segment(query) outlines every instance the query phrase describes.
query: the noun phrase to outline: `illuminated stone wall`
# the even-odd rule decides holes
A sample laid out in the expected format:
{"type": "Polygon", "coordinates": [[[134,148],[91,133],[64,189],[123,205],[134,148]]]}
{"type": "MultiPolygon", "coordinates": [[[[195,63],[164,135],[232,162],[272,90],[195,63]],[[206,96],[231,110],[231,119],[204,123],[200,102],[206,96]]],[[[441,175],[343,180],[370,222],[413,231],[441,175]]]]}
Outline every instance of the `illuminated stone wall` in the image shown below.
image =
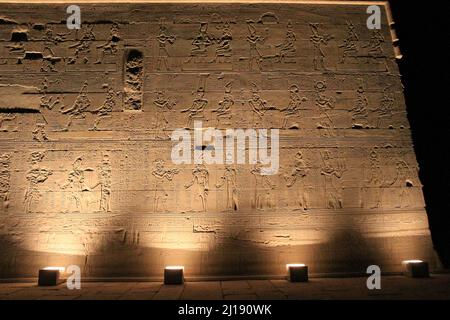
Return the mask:
{"type": "Polygon", "coordinates": [[[187,276],[244,275],[282,275],[285,263],[307,262],[312,273],[363,272],[369,264],[379,264],[383,271],[399,271],[401,259],[422,258],[434,263],[425,209],[387,14],[383,5],[381,31],[367,29],[367,4],[271,4],[197,5],[189,4],[81,5],[82,29],[77,31],[66,29],[66,5],[0,4],[0,160],[1,166],[0,277],[33,276],[41,266],[78,264],[86,276],[161,276],[164,264],[185,265],[187,276]],[[196,166],[174,164],[171,159],[172,142],[169,137],[175,128],[192,127],[195,120],[203,120],[203,127],[280,129],[280,171],[272,176],[259,176],[260,165],[249,164],[196,166]]]}

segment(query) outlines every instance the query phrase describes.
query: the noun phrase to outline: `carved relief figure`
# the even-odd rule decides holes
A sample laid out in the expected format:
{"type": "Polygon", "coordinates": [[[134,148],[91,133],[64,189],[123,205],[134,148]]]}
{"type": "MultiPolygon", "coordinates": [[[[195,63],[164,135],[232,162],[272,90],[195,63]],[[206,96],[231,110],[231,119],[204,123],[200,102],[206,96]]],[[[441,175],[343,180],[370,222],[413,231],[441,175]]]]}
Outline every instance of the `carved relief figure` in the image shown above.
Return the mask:
{"type": "Polygon", "coordinates": [[[236,179],[237,177],[237,170],[229,165],[225,165],[225,169],[220,179],[221,181],[215,187],[220,188],[225,185],[226,196],[227,198],[226,205],[226,210],[235,211],[239,210],[238,192],[236,179]]]}
{"type": "Polygon", "coordinates": [[[194,60],[194,63],[204,61],[202,60],[208,56],[208,47],[214,43],[214,37],[208,33],[208,23],[202,22],[199,29],[198,33],[194,38],[192,42],[192,48],[190,52],[190,57],[184,62],[187,63],[192,61],[190,60],[194,60]]]}
{"type": "Polygon", "coordinates": [[[398,192],[399,196],[399,200],[396,205],[397,208],[404,208],[408,207],[413,204],[414,197],[413,193],[413,189],[414,185],[413,178],[415,178],[415,175],[407,162],[402,157],[398,157],[395,164],[396,168],[396,175],[393,182],[389,185],[392,187],[395,187],[398,192]]]}
{"type": "Polygon", "coordinates": [[[112,113],[114,109],[116,106],[116,100],[115,98],[116,94],[112,88],[109,88],[107,91],[106,97],[103,103],[96,109],[90,112],[96,115],[95,121],[94,119],[93,127],[89,129],[89,130],[93,131],[98,130],[98,125],[102,119],[107,119],[112,117],[112,113]]]}
{"type": "Polygon", "coordinates": [[[394,94],[390,92],[390,86],[386,86],[383,90],[383,96],[380,102],[379,107],[373,110],[376,116],[376,128],[393,127],[392,120],[394,112],[395,106],[395,98],[394,94]]]}
{"type": "Polygon", "coordinates": [[[164,188],[164,183],[167,181],[172,181],[174,176],[179,173],[179,169],[166,169],[164,160],[159,159],[155,161],[155,167],[153,171],[152,170],[152,175],[156,178],[155,183],[154,206],[153,211],[156,212],[164,211],[164,212],[168,211],[166,207],[166,203],[169,196],[167,192],[164,188]]]}
{"type": "Polygon", "coordinates": [[[325,136],[335,136],[334,129],[334,123],[330,113],[335,107],[335,99],[326,95],[325,93],[327,86],[324,81],[320,81],[315,83],[316,95],[315,104],[319,112],[319,121],[317,124],[317,129],[325,129],[325,136]]]}
{"type": "Polygon", "coordinates": [[[368,103],[369,105],[368,99],[365,93],[365,90],[362,83],[362,80],[360,80],[361,83],[358,88],[356,94],[356,103],[354,107],[350,111],[352,118],[352,128],[361,128],[368,125],[368,103]]]}
{"type": "Polygon", "coordinates": [[[96,47],[97,49],[101,49],[100,54],[100,55],[95,63],[96,64],[100,64],[103,62],[105,55],[116,55],[118,51],[117,47],[119,42],[121,38],[119,34],[119,26],[116,22],[111,25],[110,34],[108,40],[104,43],[96,47]]]}
{"type": "Polygon", "coordinates": [[[191,107],[181,110],[181,113],[187,113],[187,119],[186,128],[190,128],[193,120],[198,119],[204,119],[204,111],[208,104],[208,100],[204,98],[206,79],[210,74],[202,74],[200,76],[196,94],[198,95],[194,100],[191,107]]]}
{"type": "Polygon", "coordinates": [[[249,45],[249,70],[252,71],[254,70],[254,66],[256,63],[256,70],[261,71],[261,62],[263,61],[263,57],[258,48],[258,44],[260,43],[264,43],[265,39],[265,38],[258,34],[256,29],[254,25],[252,24],[248,24],[249,35],[248,35],[246,39],[249,45]]]}
{"type": "Polygon", "coordinates": [[[347,171],[345,163],[342,159],[333,159],[330,151],[326,150],[321,153],[322,161],[321,174],[324,179],[324,187],[326,203],[326,207],[330,209],[339,209],[343,208],[343,189],[342,180],[343,174],[347,171]]]}
{"type": "Polygon", "coordinates": [[[252,205],[255,208],[259,210],[269,209],[274,207],[274,201],[272,193],[276,186],[277,185],[273,184],[269,176],[263,175],[261,170],[263,165],[258,161],[251,170],[251,174],[255,177],[254,197],[252,205]]]}
{"type": "Polygon", "coordinates": [[[99,186],[100,188],[100,211],[105,212],[111,212],[111,196],[112,188],[111,190],[112,185],[111,176],[112,168],[110,162],[110,158],[108,154],[104,154],[103,157],[102,162],[98,170],[99,174],[98,178],[98,182],[91,188],[92,190],[99,186]]]}
{"type": "Polygon", "coordinates": [[[160,139],[165,139],[164,132],[169,122],[167,118],[167,113],[170,112],[177,102],[176,101],[172,101],[168,98],[165,97],[165,93],[162,91],[158,91],[156,94],[156,98],[153,102],[156,107],[156,119],[155,126],[156,130],[155,134],[155,138],[160,139]]]}
{"type": "Polygon", "coordinates": [[[88,85],[87,81],[85,81],[79,93],[72,106],[66,109],[63,106],[60,110],[61,113],[70,116],[66,125],[62,130],[64,131],[68,131],[68,129],[74,119],[85,119],[86,115],[85,113],[87,112],[91,104],[91,102],[86,91],[88,85]]]}
{"type": "Polygon", "coordinates": [[[384,175],[382,169],[378,153],[374,148],[370,153],[368,159],[368,167],[365,171],[364,187],[361,188],[361,192],[360,197],[361,197],[360,204],[361,208],[382,208],[383,186],[384,188],[383,177],[384,175]],[[366,177],[367,173],[365,172],[368,171],[368,176],[366,177]]]}
{"type": "Polygon", "coordinates": [[[231,94],[232,83],[230,82],[225,85],[225,92],[223,100],[219,101],[218,105],[220,105],[215,109],[211,111],[216,114],[216,125],[217,127],[222,119],[230,120],[232,117],[232,108],[235,102],[233,97],[231,94]]]}
{"type": "Polygon", "coordinates": [[[256,84],[252,83],[252,97],[248,102],[253,112],[253,127],[255,128],[258,126],[264,126],[264,117],[267,111],[271,110],[275,110],[276,108],[268,105],[267,101],[262,99],[260,95],[260,91],[256,84]]]}
{"type": "Polygon", "coordinates": [[[383,44],[385,40],[379,29],[373,29],[371,38],[370,39],[368,44],[363,46],[363,47],[368,48],[368,54],[371,56],[379,56],[383,55],[384,51],[383,48],[383,44]]]}
{"type": "Polygon", "coordinates": [[[168,63],[169,54],[167,50],[167,45],[171,45],[175,43],[176,38],[174,35],[168,34],[167,28],[165,27],[163,19],[161,19],[160,22],[160,28],[159,35],[155,38],[158,42],[158,56],[156,65],[156,69],[159,70],[169,70],[169,61],[168,63]]]}
{"type": "Polygon", "coordinates": [[[293,30],[293,26],[290,20],[287,25],[287,28],[285,37],[284,41],[280,44],[276,45],[276,47],[280,49],[279,50],[278,54],[279,62],[287,63],[291,63],[296,61],[295,60],[291,60],[296,57],[297,52],[296,43],[296,35],[294,31],[293,30]]]}
{"type": "Polygon", "coordinates": [[[343,42],[343,44],[339,46],[339,48],[343,48],[342,59],[341,57],[340,63],[345,63],[345,59],[348,57],[356,57],[359,51],[357,44],[359,40],[359,38],[355,31],[355,27],[353,23],[351,21],[347,21],[347,35],[343,42]]]}
{"type": "Polygon", "coordinates": [[[295,156],[293,167],[289,175],[285,175],[284,178],[286,182],[287,187],[290,188],[297,184],[297,199],[300,209],[304,211],[308,210],[308,196],[307,192],[305,188],[305,179],[308,173],[308,166],[306,162],[303,158],[303,155],[301,151],[298,151],[295,156]]]}
{"type": "Polygon", "coordinates": [[[125,66],[125,72],[124,95],[124,106],[125,110],[130,111],[138,111],[142,110],[143,98],[143,89],[144,73],[143,56],[141,52],[137,50],[130,50],[127,55],[127,60],[125,66]]]}
{"type": "Polygon", "coordinates": [[[40,167],[40,164],[45,156],[44,152],[33,152],[30,156],[31,169],[27,172],[26,177],[29,183],[26,191],[24,199],[25,211],[27,213],[31,212],[33,205],[37,204],[42,196],[40,191],[40,187],[48,178],[48,177],[54,173],[50,170],[40,167]]]}
{"type": "Polygon", "coordinates": [[[68,64],[73,64],[77,62],[80,57],[80,53],[84,55],[83,59],[83,63],[87,64],[86,63],[90,60],[86,57],[90,53],[91,47],[92,42],[96,39],[94,34],[93,31],[93,25],[87,25],[87,27],[85,33],[84,33],[79,41],[68,47],[71,49],[75,49],[74,54],[73,56],[69,57],[68,64]]]}
{"type": "Polygon", "coordinates": [[[314,49],[314,58],[313,60],[314,70],[327,70],[325,66],[325,54],[322,48],[323,45],[327,45],[330,40],[333,39],[333,36],[326,34],[321,34],[319,30],[319,24],[315,23],[310,23],[310,26],[312,33],[310,37],[310,41],[312,42],[314,49]]]}
{"type": "Polygon", "coordinates": [[[84,200],[83,197],[83,193],[92,190],[87,185],[85,179],[85,171],[94,171],[93,168],[83,166],[83,161],[82,157],[79,157],[73,162],[72,169],[69,173],[65,184],[61,186],[61,189],[69,191],[69,198],[74,202],[75,206],[77,212],[83,212],[84,208],[83,204],[84,200]]]}
{"type": "Polygon", "coordinates": [[[222,34],[217,39],[213,39],[217,42],[217,46],[215,51],[215,55],[214,59],[209,62],[228,62],[232,55],[232,49],[231,44],[233,39],[229,23],[224,23],[222,27],[221,26],[222,32],[222,34]]]}
{"type": "Polygon", "coordinates": [[[191,181],[184,186],[187,190],[195,184],[194,199],[200,199],[202,207],[202,211],[205,212],[207,211],[207,199],[209,191],[209,172],[204,164],[197,164],[192,171],[193,177],[191,181]]]}
{"type": "Polygon", "coordinates": [[[32,133],[33,140],[41,142],[44,141],[48,141],[49,139],[47,136],[45,129],[45,123],[37,123],[32,133]]]}
{"type": "MultiPolygon", "coordinates": [[[[300,116],[300,110],[302,103],[308,100],[306,97],[301,97],[299,91],[299,87],[296,85],[291,85],[289,89],[290,100],[288,106],[285,108],[281,110],[284,114],[284,119],[283,123],[282,128],[285,129],[288,127],[288,123],[291,118],[299,118],[300,116]]],[[[295,128],[299,128],[299,127],[298,123],[295,123],[290,127],[295,128]]]]}
{"type": "Polygon", "coordinates": [[[56,106],[60,106],[60,108],[64,108],[64,104],[63,106],[61,97],[57,97],[54,100],[54,96],[48,96],[48,89],[50,84],[55,83],[59,83],[60,81],[58,80],[50,81],[45,77],[42,83],[42,87],[40,91],[41,91],[42,95],[40,98],[40,108],[51,110],[56,106]]]}
{"type": "Polygon", "coordinates": [[[54,52],[52,48],[67,39],[65,38],[70,32],[66,33],[62,33],[54,34],[53,27],[46,25],[45,31],[43,39],[44,48],[42,53],[43,55],[43,59],[41,69],[42,72],[55,72],[57,71],[55,66],[57,61],[58,62],[63,59],[60,57],[56,57],[54,52]]]}
{"type": "Polygon", "coordinates": [[[10,183],[11,175],[10,171],[11,157],[11,153],[5,153],[0,156],[0,192],[1,208],[2,212],[6,211],[9,205],[9,199],[10,183]]]}

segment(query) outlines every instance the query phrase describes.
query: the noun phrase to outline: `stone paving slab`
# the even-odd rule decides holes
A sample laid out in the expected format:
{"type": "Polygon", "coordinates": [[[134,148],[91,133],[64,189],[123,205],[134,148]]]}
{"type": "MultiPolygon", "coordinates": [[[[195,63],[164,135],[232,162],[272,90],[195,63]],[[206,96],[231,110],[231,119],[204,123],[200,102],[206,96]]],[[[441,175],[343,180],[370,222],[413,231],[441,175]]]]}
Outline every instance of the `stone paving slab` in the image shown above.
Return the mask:
{"type": "Polygon", "coordinates": [[[68,290],[65,283],[52,287],[40,287],[33,283],[0,283],[0,300],[145,300],[172,300],[176,299],[191,300],[211,299],[216,300],[239,300],[322,299],[338,300],[343,299],[421,299],[450,299],[450,275],[435,275],[430,278],[422,279],[414,279],[401,276],[382,277],[381,284],[382,290],[368,290],[366,286],[366,278],[312,278],[308,283],[291,283],[285,280],[255,280],[187,282],[183,285],[165,285],[160,282],[82,282],[82,290],[68,290]]]}

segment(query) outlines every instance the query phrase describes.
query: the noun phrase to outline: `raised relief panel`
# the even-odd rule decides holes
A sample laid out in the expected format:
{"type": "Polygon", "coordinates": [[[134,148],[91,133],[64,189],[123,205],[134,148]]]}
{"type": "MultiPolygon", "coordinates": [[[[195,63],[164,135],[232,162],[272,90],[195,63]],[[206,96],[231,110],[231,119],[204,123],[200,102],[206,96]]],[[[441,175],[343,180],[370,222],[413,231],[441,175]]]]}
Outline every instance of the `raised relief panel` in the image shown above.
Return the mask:
{"type": "Polygon", "coordinates": [[[84,4],[81,30],[69,30],[61,19],[65,4],[0,4],[0,278],[34,276],[41,260],[57,265],[79,264],[86,276],[157,276],[166,264],[183,264],[192,276],[284,274],[284,265],[298,259],[311,266],[311,273],[360,272],[369,262],[379,264],[385,272],[400,271],[400,261],[413,257],[434,262],[420,180],[411,139],[401,81],[390,36],[388,13],[383,5],[381,30],[367,30],[367,6],[357,2],[190,4],[188,3],[84,4]],[[185,137],[190,154],[185,162],[172,161],[172,152],[179,141],[171,141],[172,134],[179,128],[185,137]],[[204,158],[223,155],[225,161],[240,150],[246,154],[244,162],[195,163],[204,158]],[[266,151],[267,157],[278,152],[276,170],[267,176],[269,166],[260,153],[250,162],[250,153],[258,151],[258,146],[266,151]],[[244,147],[226,130],[239,129],[247,136],[244,147]],[[197,141],[193,138],[214,130],[214,139],[197,141]],[[233,152],[228,149],[227,138],[234,138],[233,152]],[[258,138],[256,145],[248,141],[253,131],[258,138]],[[276,129],[278,146],[271,141],[276,129]],[[202,150],[203,158],[193,154],[202,150]]]}

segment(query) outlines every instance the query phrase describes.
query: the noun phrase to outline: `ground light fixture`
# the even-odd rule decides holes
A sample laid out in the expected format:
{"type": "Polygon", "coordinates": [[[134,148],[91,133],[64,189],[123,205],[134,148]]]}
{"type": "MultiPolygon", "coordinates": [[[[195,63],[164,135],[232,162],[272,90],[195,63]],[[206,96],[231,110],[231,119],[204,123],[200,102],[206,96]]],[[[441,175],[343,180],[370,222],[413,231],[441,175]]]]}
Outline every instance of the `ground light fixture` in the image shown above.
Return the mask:
{"type": "Polygon", "coordinates": [[[291,282],[307,282],[308,280],[308,266],[304,264],[300,263],[295,263],[293,264],[288,264],[286,265],[287,273],[287,279],[291,282]]]}
{"type": "Polygon", "coordinates": [[[65,272],[65,268],[63,267],[45,267],[39,270],[38,279],[38,285],[41,286],[54,286],[58,285],[61,281],[60,276],[65,272]]]}
{"type": "Polygon", "coordinates": [[[184,280],[184,266],[166,266],[164,270],[164,284],[183,284],[184,280]]]}
{"type": "Polygon", "coordinates": [[[406,261],[402,261],[404,275],[414,278],[422,278],[429,277],[429,268],[428,263],[421,260],[404,260],[406,261]]]}

